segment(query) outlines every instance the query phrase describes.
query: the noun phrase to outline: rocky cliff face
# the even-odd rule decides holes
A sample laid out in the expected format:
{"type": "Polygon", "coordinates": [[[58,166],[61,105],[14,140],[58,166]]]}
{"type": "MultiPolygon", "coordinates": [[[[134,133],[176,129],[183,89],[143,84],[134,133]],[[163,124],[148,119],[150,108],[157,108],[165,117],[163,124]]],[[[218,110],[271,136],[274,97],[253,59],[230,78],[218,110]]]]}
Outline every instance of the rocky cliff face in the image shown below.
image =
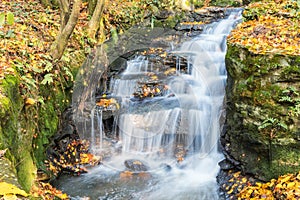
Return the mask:
{"type": "Polygon", "coordinates": [[[228,158],[235,160],[237,165],[246,173],[254,174],[258,179],[267,180],[285,173],[300,171],[300,108],[300,56],[272,55],[265,55],[253,54],[243,47],[232,44],[229,44],[226,59],[226,63],[228,74],[227,92],[226,101],[226,124],[221,137],[221,141],[228,158]]]}

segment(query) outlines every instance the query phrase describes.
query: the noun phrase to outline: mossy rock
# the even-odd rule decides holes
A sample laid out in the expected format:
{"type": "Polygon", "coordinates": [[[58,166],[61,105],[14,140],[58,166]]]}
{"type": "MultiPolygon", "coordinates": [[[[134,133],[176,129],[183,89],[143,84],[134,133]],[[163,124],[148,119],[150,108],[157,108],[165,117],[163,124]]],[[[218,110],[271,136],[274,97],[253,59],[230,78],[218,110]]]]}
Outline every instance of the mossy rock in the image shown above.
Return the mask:
{"type": "Polygon", "coordinates": [[[222,137],[222,143],[230,156],[241,163],[241,167],[245,173],[251,173],[263,180],[269,180],[285,173],[292,173],[300,170],[300,165],[299,161],[300,149],[296,147],[300,145],[300,122],[298,118],[299,112],[294,110],[295,106],[299,104],[298,96],[284,92],[293,88],[294,92],[299,94],[300,83],[299,82],[300,72],[299,68],[300,64],[299,56],[275,55],[259,55],[251,53],[245,48],[232,44],[228,44],[228,51],[226,57],[226,65],[228,73],[227,89],[227,93],[226,97],[227,101],[226,109],[227,115],[226,123],[227,131],[222,137]],[[271,124],[266,128],[261,128],[263,123],[266,119],[276,119],[278,124],[271,124]],[[295,99],[289,103],[282,99],[289,97],[295,99]],[[279,128],[279,124],[286,125],[286,128],[279,128]]]}
{"type": "Polygon", "coordinates": [[[45,157],[45,151],[52,135],[56,133],[59,122],[59,113],[70,103],[70,94],[67,89],[63,93],[59,82],[54,84],[60,85],[56,87],[56,92],[48,93],[55,87],[46,85],[40,87],[39,94],[45,99],[43,103],[37,101],[32,105],[25,105],[25,100],[21,95],[19,89],[19,84],[20,82],[18,74],[10,75],[1,80],[0,89],[1,93],[0,100],[0,149],[8,149],[5,155],[12,163],[16,170],[19,182],[26,191],[29,191],[35,178],[37,167],[45,169],[44,163],[45,157]]]}
{"type": "Polygon", "coordinates": [[[29,192],[34,182],[36,175],[37,169],[33,161],[32,157],[28,151],[24,151],[20,157],[22,157],[22,163],[21,163],[16,167],[18,176],[19,183],[20,183],[26,192],[29,192]]]}

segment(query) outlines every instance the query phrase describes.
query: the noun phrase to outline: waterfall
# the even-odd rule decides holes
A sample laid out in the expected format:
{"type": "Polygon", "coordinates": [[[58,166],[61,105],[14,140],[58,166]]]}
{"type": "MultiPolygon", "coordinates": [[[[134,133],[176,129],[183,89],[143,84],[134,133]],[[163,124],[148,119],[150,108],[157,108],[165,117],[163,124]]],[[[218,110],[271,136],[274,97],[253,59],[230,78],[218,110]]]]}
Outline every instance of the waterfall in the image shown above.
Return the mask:
{"type": "Polygon", "coordinates": [[[207,25],[203,33],[181,44],[179,48],[168,50],[168,54],[173,56],[175,61],[174,74],[160,79],[158,77],[165,73],[165,68],[155,66],[150,58],[144,55],[137,56],[127,62],[127,66],[124,72],[115,77],[111,78],[109,89],[112,96],[121,99],[119,112],[114,116],[112,134],[114,138],[109,138],[114,144],[106,138],[103,128],[102,119],[103,111],[95,106],[90,113],[91,127],[86,130],[90,130],[90,138],[92,147],[96,152],[109,151],[109,159],[103,161],[104,166],[119,171],[124,170],[124,161],[128,159],[137,159],[148,164],[151,173],[158,177],[159,181],[150,187],[135,194],[136,199],[160,199],[164,200],[173,199],[218,199],[218,187],[216,181],[216,177],[219,170],[218,162],[223,159],[223,155],[218,150],[218,145],[221,125],[219,119],[221,115],[224,98],[227,74],[225,66],[226,42],[226,37],[241,18],[241,10],[232,10],[228,17],[217,22],[207,25]],[[168,89],[162,96],[155,96],[139,99],[135,99],[133,95],[144,81],[149,79],[156,84],[166,85],[168,89]],[[173,169],[167,174],[162,166],[169,166],[173,169]],[[181,157],[176,154],[180,150],[184,151],[185,155],[181,157]]]}
{"type": "MultiPolygon", "coordinates": [[[[179,144],[189,153],[183,162],[187,165],[184,170],[177,169],[162,182],[167,184],[162,184],[153,192],[149,192],[147,199],[172,199],[179,196],[192,195],[196,199],[214,199],[218,198],[216,182],[215,178],[219,170],[218,163],[224,157],[218,150],[218,144],[220,132],[220,118],[225,90],[226,78],[225,60],[226,48],[226,37],[239,19],[240,13],[233,11],[228,18],[208,25],[203,33],[189,41],[183,43],[180,48],[169,52],[176,55],[176,75],[169,79],[166,83],[174,97],[165,97],[159,101],[178,101],[172,106],[165,106],[154,98],[142,101],[137,104],[130,104],[130,97],[136,89],[140,80],[146,73],[154,72],[152,63],[145,57],[139,56],[127,62],[127,68],[118,79],[114,81],[111,90],[114,96],[122,96],[123,110],[120,115],[117,122],[119,133],[119,139],[122,144],[121,156],[118,157],[118,162],[124,162],[127,158],[139,159],[148,163],[154,170],[163,163],[174,165],[174,152],[179,144]],[[180,57],[186,57],[188,64],[188,70],[182,73],[180,57]],[[166,153],[163,158],[157,156],[162,152],[166,153]],[[174,191],[174,196],[168,194],[168,190],[174,191]]],[[[114,161],[107,164],[117,168],[114,161]]]]}

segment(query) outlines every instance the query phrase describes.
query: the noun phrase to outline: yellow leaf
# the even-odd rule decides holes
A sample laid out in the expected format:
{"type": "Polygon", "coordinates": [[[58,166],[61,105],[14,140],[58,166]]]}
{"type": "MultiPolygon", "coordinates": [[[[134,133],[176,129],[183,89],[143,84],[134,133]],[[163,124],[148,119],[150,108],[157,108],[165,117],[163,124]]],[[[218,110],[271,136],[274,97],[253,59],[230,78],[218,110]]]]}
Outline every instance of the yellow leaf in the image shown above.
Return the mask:
{"type": "Polygon", "coordinates": [[[234,172],[233,177],[237,178],[238,176],[239,178],[239,176],[241,172],[239,171],[235,173],[234,172]]]}
{"type": "Polygon", "coordinates": [[[242,181],[240,182],[245,183],[247,182],[247,178],[244,177],[243,179],[242,177],[242,181]]]}
{"type": "Polygon", "coordinates": [[[234,191],[233,187],[232,189],[231,189],[226,193],[230,194],[234,191]]]}
{"type": "Polygon", "coordinates": [[[12,194],[6,194],[8,195],[4,195],[3,198],[5,200],[17,200],[18,199],[16,195],[12,194]]]}
{"type": "Polygon", "coordinates": [[[134,161],[133,164],[136,165],[141,165],[143,164],[139,161],[134,161]]]}
{"type": "Polygon", "coordinates": [[[257,182],[256,181],[256,185],[259,187],[263,186],[262,185],[261,183],[257,182]]]}
{"type": "Polygon", "coordinates": [[[56,196],[63,200],[65,200],[69,199],[68,195],[65,193],[61,194],[57,194],[56,196]]]}
{"type": "Polygon", "coordinates": [[[282,187],[282,185],[281,184],[277,184],[275,188],[277,189],[281,189],[282,187]]]}
{"type": "Polygon", "coordinates": [[[293,175],[294,174],[289,174],[284,176],[283,176],[281,180],[279,178],[278,180],[282,183],[286,182],[291,179],[291,178],[293,175]]]}
{"type": "Polygon", "coordinates": [[[246,194],[247,194],[247,197],[250,197],[253,192],[253,190],[251,189],[249,189],[246,194]]]}
{"type": "Polygon", "coordinates": [[[4,182],[0,182],[0,195],[15,194],[21,195],[22,196],[27,197],[28,195],[25,191],[20,189],[16,186],[15,185],[4,182]]]}
{"type": "Polygon", "coordinates": [[[235,180],[236,179],[232,178],[227,182],[234,182],[235,180]]]}
{"type": "Polygon", "coordinates": [[[25,105],[33,105],[37,102],[35,100],[31,98],[27,98],[25,102],[25,105]]]}
{"type": "Polygon", "coordinates": [[[155,76],[151,76],[151,79],[154,80],[158,80],[158,77],[154,75],[155,76]]]}
{"type": "Polygon", "coordinates": [[[295,182],[290,182],[287,184],[287,188],[293,188],[295,186],[295,182]]]}
{"type": "Polygon", "coordinates": [[[296,177],[296,179],[300,180],[300,172],[299,172],[296,177]]]}

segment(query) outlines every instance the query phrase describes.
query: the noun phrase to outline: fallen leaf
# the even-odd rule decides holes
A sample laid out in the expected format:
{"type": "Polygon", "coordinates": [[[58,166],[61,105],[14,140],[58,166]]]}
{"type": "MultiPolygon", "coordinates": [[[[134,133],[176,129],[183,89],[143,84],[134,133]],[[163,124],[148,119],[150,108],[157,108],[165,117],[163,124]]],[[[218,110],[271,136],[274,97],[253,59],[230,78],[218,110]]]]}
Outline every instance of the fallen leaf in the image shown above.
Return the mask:
{"type": "Polygon", "coordinates": [[[22,190],[16,186],[15,185],[4,182],[0,182],[0,195],[6,195],[10,194],[15,195],[20,195],[26,197],[29,195],[23,190],[22,190]]]}
{"type": "Polygon", "coordinates": [[[37,102],[32,98],[26,98],[25,103],[25,105],[33,105],[37,102]]]}

